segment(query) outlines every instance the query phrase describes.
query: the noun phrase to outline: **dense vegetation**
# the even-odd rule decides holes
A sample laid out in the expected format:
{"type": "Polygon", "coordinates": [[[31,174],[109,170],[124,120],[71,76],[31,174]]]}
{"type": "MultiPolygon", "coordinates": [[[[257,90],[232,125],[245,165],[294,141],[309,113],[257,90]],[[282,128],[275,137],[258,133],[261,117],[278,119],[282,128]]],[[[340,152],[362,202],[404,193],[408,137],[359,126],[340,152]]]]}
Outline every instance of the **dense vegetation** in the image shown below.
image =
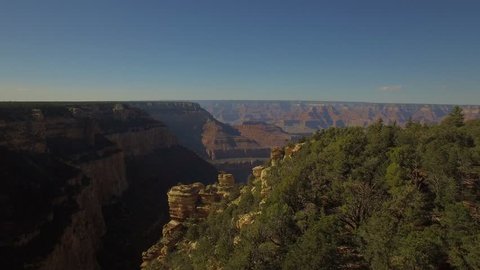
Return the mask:
{"type": "Polygon", "coordinates": [[[215,213],[202,223],[192,223],[185,236],[187,245],[167,257],[167,263],[174,269],[258,269],[345,269],[480,269],[480,214],[479,210],[480,142],[480,120],[464,123],[461,110],[457,107],[440,125],[428,126],[410,122],[404,128],[394,125],[385,125],[380,121],[366,128],[332,128],[321,131],[309,138],[300,152],[271,169],[268,179],[273,188],[265,198],[261,198],[259,181],[252,181],[243,189],[239,198],[220,213],[215,213]],[[240,229],[236,225],[237,220],[247,213],[254,215],[254,222],[240,229]]]}

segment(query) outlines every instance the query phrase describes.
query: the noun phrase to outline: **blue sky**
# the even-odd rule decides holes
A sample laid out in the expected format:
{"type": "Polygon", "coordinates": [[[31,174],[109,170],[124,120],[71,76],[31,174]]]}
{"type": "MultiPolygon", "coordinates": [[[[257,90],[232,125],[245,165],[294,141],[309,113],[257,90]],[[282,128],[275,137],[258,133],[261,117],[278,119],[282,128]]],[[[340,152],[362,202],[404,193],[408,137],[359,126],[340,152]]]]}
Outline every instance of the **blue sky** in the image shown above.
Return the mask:
{"type": "Polygon", "coordinates": [[[342,1],[220,0],[216,1],[104,0],[53,1],[47,0],[1,0],[0,5],[0,100],[81,100],[276,99],[390,102],[480,104],[480,0],[454,0],[342,1]]]}

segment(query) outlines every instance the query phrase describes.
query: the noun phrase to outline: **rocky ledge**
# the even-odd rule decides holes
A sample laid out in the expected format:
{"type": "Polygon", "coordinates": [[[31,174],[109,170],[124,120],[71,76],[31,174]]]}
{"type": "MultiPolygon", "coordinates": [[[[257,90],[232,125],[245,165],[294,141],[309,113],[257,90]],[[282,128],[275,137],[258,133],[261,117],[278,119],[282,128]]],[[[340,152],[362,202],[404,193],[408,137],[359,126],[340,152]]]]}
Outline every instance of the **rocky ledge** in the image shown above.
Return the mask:
{"type": "Polygon", "coordinates": [[[186,228],[186,223],[192,221],[205,219],[211,212],[214,205],[229,197],[235,185],[235,180],[232,174],[221,172],[218,176],[218,182],[210,185],[205,185],[199,182],[191,184],[178,184],[170,189],[167,194],[168,198],[170,220],[167,224],[163,226],[161,241],[151,247],[146,251],[142,253],[142,261],[141,268],[144,269],[154,261],[161,263],[168,253],[175,249],[182,239],[186,228]]]}
{"type": "MultiPolygon", "coordinates": [[[[257,185],[260,190],[262,198],[261,204],[265,203],[265,199],[272,190],[272,186],[270,182],[270,172],[272,168],[283,162],[285,162],[301,150],[303,143],[298,143],[284,147],[276,147],[272,149],[270,156],[270,161],[263,166],[257,166],[252,169],[253,181],[253,187],[250,192],[247,185],[240,189],[240,197],[234,195],[233,191],[235,187],[235,180],[232,174],[222,172],[218,175],[218,179],[217,183],[210,185],[205,185],[199,182],[187,185],[181,184],[172,187],[167,194],[168,198],[170,221],[163,227],[161,240],[146,251],[142,253],[142,260],[141,269],[151,268],[152,264],[161,265],[160,269],[168,269],[167,256],[176,250],[188,250],[195,248],[195,244],[184,239],[185,233],[189,225],[202,222],[208,215],[223,211],[220,202],[227,202],[227,205],[232,203],[237,205],[241,198],[241,194],[248,192],[254,193],[257,185]]],[[[261,212],[250,212],[238,217],[235,222],[236,226],[239,230],[253,223],[256,217],[261,212]]]]}

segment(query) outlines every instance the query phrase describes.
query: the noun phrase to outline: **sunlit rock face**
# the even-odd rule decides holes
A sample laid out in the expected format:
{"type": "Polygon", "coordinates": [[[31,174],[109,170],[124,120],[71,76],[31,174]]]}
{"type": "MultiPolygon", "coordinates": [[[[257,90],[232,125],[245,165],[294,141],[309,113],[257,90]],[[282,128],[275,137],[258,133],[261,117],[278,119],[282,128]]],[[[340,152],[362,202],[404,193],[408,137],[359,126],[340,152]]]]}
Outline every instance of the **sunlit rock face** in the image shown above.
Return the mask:
{"type": "Polygon", "coordinates": [[[235,180],[232,174],[221,172],[223,173],[218,174],[218,182],[210,185],[205,185],[199,182],[197,182],[190,184],[180,184],[172,187],[167,193],[170,219],[182,222],[189,218],[203,218],[208,216],[210,207],[213,204],[217,202],[222,198],[228,196],[229,192],[235,185],[235,180]]]}
{"type": "Polygon", "coordinates": [[[195,220],[201,220],[207,217],[210,213],[213,206],[229,195],[235,184],[235,180],[232,174],[222,172],[218,174],[217,183],[207,185],[197,182],[190,184],[179,184],[171,187],[167,194],[168,198],[169,211],[170,221],[163,226],[162,233],[162,238],[160,242],[152,246],[146,251],[142,253],[142,261],[141,268],[145,268],[155,260],[161,261],[182,239],[186,227],[184,224],[190,222],[195,222],[195,220]]]}
{"type": "Polygon", "coordinates": [[[178,185],[171,188],[167,194],[168,198],[169,210],[170,217],[172,220],[183,221],[189,217],[193,217],[196,212],[197,201],[199,200],[199,190],[204,189],[204,185],[200,183],[196,183],[188,185],[178,185]]]}

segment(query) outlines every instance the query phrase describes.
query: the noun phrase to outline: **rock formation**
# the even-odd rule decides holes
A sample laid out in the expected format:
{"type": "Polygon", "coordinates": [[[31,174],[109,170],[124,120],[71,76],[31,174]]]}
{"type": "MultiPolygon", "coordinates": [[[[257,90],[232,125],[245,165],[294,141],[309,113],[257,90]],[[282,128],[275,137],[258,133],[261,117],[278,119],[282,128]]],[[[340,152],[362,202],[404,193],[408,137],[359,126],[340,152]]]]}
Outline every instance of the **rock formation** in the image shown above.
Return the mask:
{"type": "Polygon", "coordinates": [[[171,188],[167,194],[168,198],[169,212],[171,220],[184,221],[190,217],[194,217],[196,213],[196,208],[198,203],[199,197],[199,191],[205,189],[205,186],[201,183],[196,183],[188,185],[178,185],[171,188]]]}
{"type": "Polygon", "coordinates": [[[173,179],[187,180],[196,175],[213,182],[211,175],[216,174],[216,170],[193,153],[177,145],[177,140],[164,124],[149,117],[146,113],[127,104],[99,103],[0,103],[0,196],[1,206],[0,265],[8,269],[100,269],[131,269],[129,262],[138,265],[140,251],[151,244],[156,234],[149,233],[153,226],[163,222],[162,209],[167,210],[166,190],[173,179]],[[115,237],[118,224],[128,224],[128,228],[122,228],[122,237],[115,237]],[[107,252],[108,258],[98,254],[104,248],[113,248],[107,252]],[[150,205],[156,209],[155,214],[148,212],[150,205]],[[144,235],[149,241],[139,240],[138,235],[144,235]],[[140,204],[145,206],[131,214],[140,204]],[[126,248],[118,255],[115,251],[126,248]],[[118,261],[120,265],[114,265],[113,261],[118,261]]]}
{"type": "Polygon", "coordinates": [[[237,130],[214,119],[210,114],[195,103],[185,102],[148,102],[146,103],[130,103],[131,105],[142,109],[149,113],[153,118],[163,122],[171,129],[178,138],[180,143],[191,149],[201,156],[213,160],[239,158],[264,158],[268,153],[268,148],[261,146],[255,141],[241,135],[237,130]]]}
{"type": "MultiPolygon", "coordinates": [[[[365,126],[373,123],[381,118],[387,123],[405,124],[410,119],[424,123],[431,123],[440,122],[452,109],[453,105],[409,104],[389,104],[344,102],[300,101],[198,101],[198,103],[220,121],[233,125],[240,125],[246,122],[262,122],[276,126],[290,134],[311,134],[317,130],[333,126],[337,127],[350,126],[365,126]]],[[[466,105],[462,107],[466,120],[480,118],[480,105],[466,105]]]]}
{"type": "Polygon", "coordinates": [[[268,159],[271,145],[271,141],[278,142],[281,147],[290,136],[275,127],[266,125],[246,125],[244,129],[240,130],[218,121],[210,114],[195,103],[187,102],[134,102],[128,104],[146,111],[155,119],[165,123],[168,127],[178,137],[179,143],[194,151],[200,156],[208,160],[217,167],[218,170],[223,170],[231,172],[235,177],[241,181],[245,181],[252,167],[261,164],[268,159]]]}
{"type": "Polygon", "coordinates": [[[298,143],[293,145],[288,145],[282,148],[280,147],[274,147],[271,152],[270,167],[261,166],[257,166],[252,169],[252,174],[254,178],[253,182],[260,182],[261,191],[260,192],[263,199],[271,190],[271,184],[267,181],[269,181],[269,175],[271,171],[271,167],[277,166],[281,162],[286,159],[290,159],[293,156],[300,151],[304,143],[298,143]]]}
{"type": "Polygon", "coordinates": [[[123,121],[120,128],[103,124],[116,120],[115,116],[108,105],[84,105],[73,114],[68,105],[32,104],[17,106],[0,106],[0,117],[2,121],[0,143],[9,154],[6,159],[16,158],[27,169],[21,170],[12,166],[6,167],[1,182],[7,186],[2,190],[7,193],[5,203],[33,209],[39,207],[32,197],[39,196],[43,198],[44,209],[19,221],[14,214],[6,216],[6,222],[15,222],[19,228],[11,233],[11,241],[5,243],[5,254],[13,254],[22,260],[17,262],[11,258],[2,257],[3,264],[15,269],[20,264],[30,264],[32,269],[99,269],[96,254],[101,245],[101,237],[106,230],[102,212],[102,205],[121,195],[128,187],[125,169],[125,160],[123,150],[105,137],[106,130],[120,132],[138,118],[123,121]],[[7,194],[13,192],[9,183],[16,184],[23,181],[25,186],[18,186],[16,190],[18,198],[11,197],[7,194]],[[39,175],[26,176],[24,171],[41,171],[39,175]],[[69,175],[68,170],[76,170],[78,175],[73,179],[69,175]],[[30,223],[35,227],[21,226],[22,222],[30,223]],[[48,241],[42,238],[49,234],[48,241]],[[21,238],[20,244],[14,244],[21,238]]]}
{"type": "Polygon", "coordinates": [[[232,174],[221,172],[218,176],[218,182],[210,185],[205,185],[199,182],[188,184],[179,184],[171,188],[167,193],[169,209],[170,221],[163,226],[161,240],[146,251],[142,253],[142,261],[141,268],[145,268],[154,261],[161,263],[167,254],[178,245],[182,238],[186,228],[185,223],[196,220],[201,220],[205,218],[210,214],[212,207],[223,199],[229,196],[229,192],[234,188],[235,180],[232,174]]]}
{"type": "MultiPolygon", "coordinates": [[[[279,164],[294,156],[301,150],[304,143],[297,143],[297,144],[281,147],[274,147],[270,153],[271,161],[261,166],[255,166],[251,171],[253,178],[251,183],[253,187],[246,185],[241,188],[239,192],[240,196],[232,198],[232,192],[235,187],[235,180],[233,175],[225,172],[219,172],[216,183],[211,185],[204,185],[200,183],[187,184],[179,184],[171,188],[168,193],[170,221],[163,226],[161,240],[146,251],[142,253],[142,261],[141,268],[144,269],[148,268],[154,263],[167,267],[168,262],[166,259],[168,255],[175,251],[187,252],[196,246],[197,242],[190,242],[184,238],[185,233],[189,225],[201,223],[211,213],[218,213],[224,210],[225,205],[239,205],[244,194],[249,193],[260,193],[259,207],[262,207],[272,190],[272,186],[270,174],[273,168],[279,164]],[[225,204],[219,204],[219,202],[228,202],[225,204]],[[259,186],[260,190],[256,190],[259,186]]],[[[257,216],[261,214],[261,211],[247,212],[237,216],[232,221],[237,230],[242,230],[254,223],[257,216]]],[[[236,246],[242,241],[238,234],[233,241],[236,246]]]]}
{"type": "Polygon", "coordinates": [[[261,122],[248,121],[243,123],[239,125],[232,126],[239,131],[241,135],[252,140],[256,141],[261,146],[270,148],[283,146],[294,138],[292,135],[284,131],[279,127],[272,124],[261,122]]]}

